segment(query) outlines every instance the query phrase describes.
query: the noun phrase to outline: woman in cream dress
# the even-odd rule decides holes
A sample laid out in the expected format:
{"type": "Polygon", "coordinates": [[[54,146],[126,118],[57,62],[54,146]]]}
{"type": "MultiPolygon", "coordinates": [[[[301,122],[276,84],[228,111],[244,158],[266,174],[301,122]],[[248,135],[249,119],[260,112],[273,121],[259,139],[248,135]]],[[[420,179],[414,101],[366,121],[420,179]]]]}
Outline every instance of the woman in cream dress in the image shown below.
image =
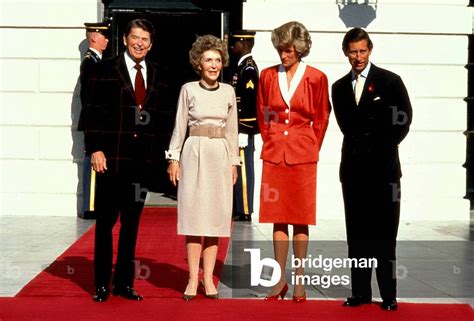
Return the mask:
{"type": "Polygon", "coordinates": [[[240,164],[240,159],[238,154],[236,97],[232,86],[218,82],[221,69],[228,61],[228,54],[222,41],[212,35],[205,35],[196,40],[189,53],[190,61],[194,69],[202,78],[198,81],[186,83],[182,86],[178,102],[175,126],[166,156],[169,161],[168,173],[173,184],[178,186],[178,234],[186,236],[186,244],[189,269],[189,280],[183,298],[188,301],[195,297],[199,283],[198,276],[201,251],[203,258],[203,281],[206,297],[216,299],[218,295],[213,280],[213,274],[218,246],[218,237],[229,237],[232,213],[232,188],[237,178],[236,166],[240,164]],[[188,131],[189,137],[185,139],[188,131]]]}

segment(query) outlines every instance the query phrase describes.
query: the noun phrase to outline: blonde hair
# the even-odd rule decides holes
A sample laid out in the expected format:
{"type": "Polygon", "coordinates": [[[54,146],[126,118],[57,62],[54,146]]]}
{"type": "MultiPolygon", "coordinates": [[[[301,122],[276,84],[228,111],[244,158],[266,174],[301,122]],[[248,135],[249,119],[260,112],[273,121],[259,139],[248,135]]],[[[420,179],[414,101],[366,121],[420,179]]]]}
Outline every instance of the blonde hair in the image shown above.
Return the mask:
{"type": "Polygon", "coordinates": [[[189,52],[189,59],[190,63],[195,71],[200,74],[199,68],[202,56],[203,53],[209,50],[214,50],[219,52],[222,59],[222,63],[224,67],[228,65],[229,57],[227,49],[223,41],[216,37],[212,35],[205,35],[197,38],[197,39],[193,44],[191,49],[189,52]]]}
{"type": "Polygon", "coordinates": [[[296,21],[291,21],[280,26],[272,31],[271,40],[275,49],[279,49],[288,46],[294,46],[296,51],[298,52],[301,58],[305,57],[309,54],[312,43],[310,34],[304,25],[296,21]]]}

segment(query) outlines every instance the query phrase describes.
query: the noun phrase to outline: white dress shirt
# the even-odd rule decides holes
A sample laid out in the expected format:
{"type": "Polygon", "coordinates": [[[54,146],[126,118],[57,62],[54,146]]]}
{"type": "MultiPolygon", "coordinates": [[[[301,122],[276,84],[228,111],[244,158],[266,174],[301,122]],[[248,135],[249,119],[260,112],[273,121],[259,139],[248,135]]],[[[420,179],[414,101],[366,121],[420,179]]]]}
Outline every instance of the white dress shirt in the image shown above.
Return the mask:
{"type": "MultiPolygon", "coordinates": [[[[136,64],[130,56],[127,51],[124,54],[126,66],[130,77],[133,88],[135,91],[135,80],[137,72],[137,71],[134,67],[136,64]]],[[[144,59],[139,63],[142,67],[142,74],[144,78],[145,89],[146,87],[147,89],[147,69],[146,64],[144,59]]]]}

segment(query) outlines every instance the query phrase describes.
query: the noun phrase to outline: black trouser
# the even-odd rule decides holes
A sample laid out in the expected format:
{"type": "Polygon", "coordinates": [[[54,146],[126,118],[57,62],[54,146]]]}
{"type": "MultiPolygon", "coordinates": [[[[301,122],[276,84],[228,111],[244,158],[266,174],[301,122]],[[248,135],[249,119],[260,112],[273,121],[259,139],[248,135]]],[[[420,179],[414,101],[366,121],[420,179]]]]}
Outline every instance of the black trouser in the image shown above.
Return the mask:
{"type": "Polygon", "coordinates": [[[251,215],[253,212],[253,205],[254,183],[255,178],[254,171],[254,155],[255,147],[253,134],[248,134],[248,145],[243,150],[243,162],[241,166],[238,166],[238,180],[234,186],[233,215],[238,216],[251,215]]]}
{"type": "Polygon", "coordinates": [[[114,272],[113,285],[118,287],[129,286],[133,286],[135,271],[135,250],[140,217],[146,196],[146,190],[138,183],[136,183],[131,179],[109,174],[97,174],[97,186],[95,206],[97,217],[96,221],[94,262],[95,280],[96,287],[109,286],[112,272],[113,244],[112,230],[120,214],[120,220],[121,224],[118,245],[118,253],[114,272]]]}
{"type": "MultiPolygon", "coordinates": [[[[382,300],[396,299],[396,239],[398,230],[400,214],[400,179],[382,182],[376,179],[359,177],[359,179],[349,179],[342,182],[342,186],[344,201],[347,239],[350,258],[373,258],[377,259],[376,276],[382,300]]],[[[371,282],[372,268],[356,268],[351,268],[352,296],[372,297],[371,282]]]]}

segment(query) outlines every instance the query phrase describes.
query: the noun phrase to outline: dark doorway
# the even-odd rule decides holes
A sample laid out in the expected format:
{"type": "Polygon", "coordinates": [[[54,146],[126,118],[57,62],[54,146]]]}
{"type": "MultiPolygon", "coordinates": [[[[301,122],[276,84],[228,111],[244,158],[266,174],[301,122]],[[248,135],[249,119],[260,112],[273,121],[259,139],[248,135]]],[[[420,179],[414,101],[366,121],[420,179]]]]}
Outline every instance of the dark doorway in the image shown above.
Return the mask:
{"type": "MultiPolygon", "coordinates": [[[[159,103],[160,115],[163,121],[160,130],[160,136],[166,137],[165,148],[167,147],[173,130],[176,105],[181,86],[188,81],[197,80],[198,76],[189,64],[188,52],[198,36],[206,34],[211,34],[220,38],[225,25],[223,20],[225,16],[221,11],[203,10],[185,12],[141,11],[135,12],[131,10],[124,11],[118,10],[110,10],[109,18],[112,22],[111,55],[114,56],[124,51],[123,37],[124,31],[129,21],[139,18],[146,18],[153,23],[155,30],[152,48],[146,57],[159,65],[160,84],[158,89],[161,94],[159,103]]],[[[176,196],[176,190],[169,182],[166,171],[167,165],[163,152],[163,160],[154,176],[151,191],[171,196],[176,196]]]]}

